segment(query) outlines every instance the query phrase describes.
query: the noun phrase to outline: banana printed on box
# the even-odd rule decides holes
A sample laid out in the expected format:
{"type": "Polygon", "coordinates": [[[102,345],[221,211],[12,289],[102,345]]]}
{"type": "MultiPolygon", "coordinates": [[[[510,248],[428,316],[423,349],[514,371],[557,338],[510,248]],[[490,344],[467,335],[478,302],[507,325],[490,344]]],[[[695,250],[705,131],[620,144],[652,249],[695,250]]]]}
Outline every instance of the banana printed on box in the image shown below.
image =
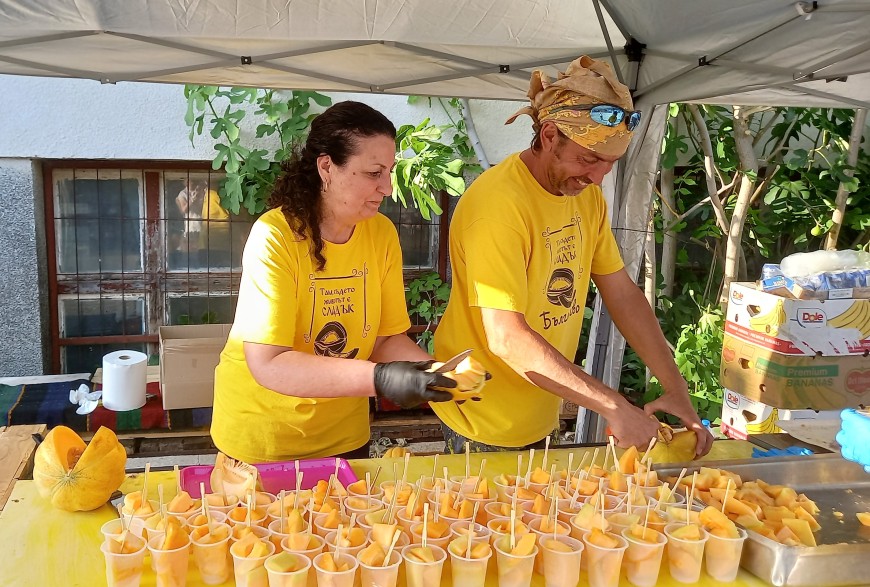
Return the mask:
{"type": "Polygon", "coordinates": [[[870,299],[849,299],[813,300],[789,299],[757,290],[753,284],[734,283],[731,287],[726,318],[725,332],[730,336],[785,355],[828,356],[862,355],[870,350],[870,299]]]}

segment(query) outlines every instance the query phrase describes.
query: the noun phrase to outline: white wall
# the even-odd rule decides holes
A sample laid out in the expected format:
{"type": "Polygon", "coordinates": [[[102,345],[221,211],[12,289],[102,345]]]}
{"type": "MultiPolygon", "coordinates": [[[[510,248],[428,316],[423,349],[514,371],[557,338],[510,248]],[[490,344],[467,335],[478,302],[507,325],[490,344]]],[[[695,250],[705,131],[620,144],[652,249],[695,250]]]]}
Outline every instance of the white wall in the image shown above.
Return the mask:
{"type": "MultiPolygon", "coordinates": [[[[0,115],[0,158],[70,158],[211,160],[214,154],[209,135],[196,138],[196,145],[191,145],[184,119],[186,104],[181,85],[137,83],[103,85],[91,80],[5,76],[0,76],[4,99],[0,115]]],[[[531,137],[529,117],[505,127],[503,121],[523,104],[514,102],[472,101],[472,113],[484,148],[491,162],[499,161],[512,152],[526,147],[531,137]]],[[[428,116],[438,125],[449,122],[442,108],[435,103],[431,109],[425,99],[411,106],[403,96],[360,94],[331,94],[334,100],[353,99],[365,102],[380,110],[397,125],[418,123],[428,116]]]]}

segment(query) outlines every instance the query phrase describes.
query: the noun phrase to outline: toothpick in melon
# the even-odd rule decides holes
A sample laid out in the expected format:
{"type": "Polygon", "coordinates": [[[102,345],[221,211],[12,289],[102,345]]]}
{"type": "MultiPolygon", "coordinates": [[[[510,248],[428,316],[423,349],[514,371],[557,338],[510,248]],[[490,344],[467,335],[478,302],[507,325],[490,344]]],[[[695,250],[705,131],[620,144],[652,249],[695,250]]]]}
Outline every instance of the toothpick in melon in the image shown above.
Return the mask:
{"type": "Polygon", "coordinates": [[[516,515],[516,509],[514,504],[511,509],[510,524],[510,542],[511,552],[516,546],[516,537],[515,533],[516,515]]]}
{"type": "Polygon", "coordinates": [[[428,522],[429,504],[427,501],[424,505],[424,511],[422,533],[422,547],[425,549],[427,546],[427,538],[428,522]]]}
{"type": "Polygon", "coordinates": [[[652,457],[651,452],[657,442],[657,436],[653,436],[650,441],[644,455],[643,459],[641,459],[641,464],[645,460],[649,460],[649,466],[652,467],[652,457]]]}
{"type": "Polygon", "coordinates": [[[729,475],[727,482],[725,490],[725,495],[722,501],[722,513],[725,513],[726,505],[727,501],[729,498],[728,494],[730,487],[732,483],[732,479],[729,475]]]}
{"type": "Polygon", "coordinates": [[[397,529],[394,533],[391,543],[385,555],[385,558],[382,567],[386,567],[389,566],[389,562],[393,551],[401,535],[401,531],[397,529]]]}
{"type": "Polygon", "coordinates": [[[545,445],[544,454],[542,462],[542,467],[541,465],[542,470],[546,471],[548,462],[548,453],[551,439],[549,435],[545,439],[545,445]]]}
{"type": "Polygon", "coordinates": [[[336,534],[335,539],[335,547],[337,555],[341,555],[341,543],[343,530],[344,528],[343,524],[339,523],[336,534]]]}
{"type": "Polygon", "coordinates": [[[475,495],[477,494],[482,478],[483,472],[487,462],[484,457],[481,461],[479,470],[473,489],[472,494],[475,495]]]}
{"type": "Polygon", "coordinates": [[[524,484],[527,488],[530,484],[530,479],[533,468],[533,464],[535,449],[531,448],[529,452],[529,461],[524,481],[524,484]]]}
{"type": "MultiPolygon", "coordinates": [[[[204,482],[200,482],[201,506],[202,512],[206,519],[206,522],[209,535],[213,534],[212,522],[208,505],[208,500],[206,499],[205,486],[204,482]]],[[[282,527],[282,533],[283,531],[283,525],[282,527]]]]}
{"type": "Polygon", "coordinates": [[[158,483],[158,501],[160,512],[161,510],[162,519],[165,520],[164,506],[163,489],[163,485],[158,483]]]}
{"type": "Polygon", "coordinates": [[[148,503],[147,499],[148,491],[148,485],[147,481],[149,472],[151,467],[150,462],[146,462],[143,477],[143,485],[141,493],[141,501],[142,505],[148,503]]]}
{"type": "Polygon", "coordinates": [[[278,499],[280,504],[279,509],[279,533],[284,535],[285,519],[285,512],[284,501],[286,492],[283,488],[279,493],[278,499]]]}
{"type": "Polygon", "coordinates": [[[465,442],[465,478],[467,479],[470,475],[470,442],[465,442]]]}
{"type": "Polygon", "coordinates": [[[378,465],[378,466],[372,479],[372,482],[370,486],[371,487],[375,486],[377,483],[377,481],[382,469],[381,465],[378,465]]]}
{"type": "MultiPolygon", "coordinates": [[[[117,506],[117,508],[120,518],[121,523],[121,527],[122,539],[120,547],[120,550],[122,553],[126,542],[127,534],[129,531],[129,523],[125,522],[123,511],[123,506],[120,502],[117,506]]],[[[132,513],[131,515],[131,522],[132,520],[132,513]]]]}
{"type": "Polygon", "coordinates": [[[693,472],[692,480],[691,489],[686,502],[687,516],[686,521],[686,525],[688,525],[690,521],[691,506],[694,496],[695,487],[697,476],[697,472],[693,472]]]}
{"type": "Polygon", "coordinates": [[[295,488],[294,503],[294,509],[298,509],[298,502],[302,484],[303,478],[303,472],[298,470],[298,461],[296,461],[297,468],[295,488]]]}
{"type": "Polygon", "coordinates": [[[566,471],[565,487],[566,493],[570,490],[570,484],[572,467],[574,455],[573,451],[569,453],[568,459],[568,463],[566,471]]]}
{"type": "Polygon", "coordinates": [[[514,484],[515,488],[518,488],[520,483],[523,457],[522,453],[518,453],[517,458],[517,473],[514,484]]]}
{"type": "Polygon", "coordinates": [[[433,457],[433,473],[432,471],[433,487],[437,476],[437,472],[438,454],[436,453],[433,457]]]}

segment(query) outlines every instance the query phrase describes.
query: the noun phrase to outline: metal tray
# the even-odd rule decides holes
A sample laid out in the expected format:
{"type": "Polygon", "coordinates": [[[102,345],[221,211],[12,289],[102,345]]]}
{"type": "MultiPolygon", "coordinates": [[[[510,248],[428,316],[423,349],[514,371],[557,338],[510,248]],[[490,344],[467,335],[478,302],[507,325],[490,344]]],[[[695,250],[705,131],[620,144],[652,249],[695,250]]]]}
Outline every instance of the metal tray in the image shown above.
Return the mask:
{"type": "Polygon", "coordinates": [[[838,453],[808,456],[759,458],[747,460],[699,462],[677,465],[671,464],[655,467],[661,475],[677,475],[684,465],[690,473],[701,466],[724,469],[739,474],[744,481],[759,479],[769,483],[787,485],[815,501],[821,511],[817,519],[822,528],[815,534],[818,547],[801,547],[785,546],[751,531],[745,544],[741,566],[753,574],[777,587],[831,587],[861,585],[870,585],[870,527],[861,526],[856,517],[856,513],[870,511],[870,476],[859,465],[842,459],[838,453]],[[837,511],[843,516],[834,516],[837,511]]]}

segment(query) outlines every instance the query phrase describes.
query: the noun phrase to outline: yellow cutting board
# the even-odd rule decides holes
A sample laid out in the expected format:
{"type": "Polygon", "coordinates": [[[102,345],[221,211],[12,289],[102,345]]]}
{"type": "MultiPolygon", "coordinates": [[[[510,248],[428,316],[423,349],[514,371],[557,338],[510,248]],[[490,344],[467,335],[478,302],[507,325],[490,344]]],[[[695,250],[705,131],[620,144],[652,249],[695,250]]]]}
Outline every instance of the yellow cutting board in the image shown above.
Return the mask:
{"type": "MultiPolygon", "coordinates": [[[[18,481],[9,501],[0,515],[0,544],[3,548],[3,564],[0,573],[0,585],[7,587],[95,587],[106,585],[104,559],[99,547],[101,542],[100,526],[117,515],[108,505],[91,512],[70,513],[57,510],[39,496],[33,481],[18,481]]],[[[516,453],[482,453],[471,455],[471,474],[476,475],[482,459],[486,459],[485,475],[491,477],[516,470],[516,453]]],[[[401,476],[404,459],[351,460],[351,466],[361,479],[367,471],[373,474],[381,466],[380,480],[392,479],[394,463],[401,476]]],[[[722,460],[748,458],[751,453],[751,444],[739,441],[723,441],[714,443],[714,449],[704,460],[722,460]]],[[[167,501],[175,495],[175,479],[172,472],[152,472],[148,478],[149,494],[157,497],[157,485],[164,485],[164,496],[167,501]]],[[[412,481],[424,474],[431,475],[434,457],[411,457],[407,478],[412,481]]],[[[438,467],[447,466],[451,475],[464,474],[465,458],[462,454],[438,457],[438,467]]],[[[763,587],[765,583],[742,570],[733,584],[738,587],[763,587]]],[[[129,475],[120,489],[125,493],[141,489],[142,474],[129,475]]],[[[549,463],[565,467],[570,450],[549,450],[549,463]]],[[[195,565],[191,560],[187,585],[193,587],[203,585],[195,565]]],[[[146,568],[142,578],[142,586],[149,587],[155,585],[155,577],[146,558],[146,568]]],[[[669,577],[665,562],[658,584],[667,587],[682,586],[669,577]]],[[[486,587],[497,587],[495,560],[491,560],[486,587]]],[[[588,449],[574,449],[574,462],[576,467],[588,449]]],[[[720,584],[703,575],[698,585],[716,586],[720,584]]],[[[532,587],[544,587],[543,577],[534,575],[532,587]]],[[[441,585],[449,587],[452,583],[446,571],[441,585]]],[[[537,451],[535,464],[540,465],[543,451],[537,451]]],[[[588,585],[585,572],[579,585],[583,587],[588,585]]],[[[619,587],[631,587],[624,576],[619,587]]],[[[528,453],[524,453],[524,470],[527,465],[528,453]]],[[[232,579],[224,585],[233,585],[232,579]]]]}

